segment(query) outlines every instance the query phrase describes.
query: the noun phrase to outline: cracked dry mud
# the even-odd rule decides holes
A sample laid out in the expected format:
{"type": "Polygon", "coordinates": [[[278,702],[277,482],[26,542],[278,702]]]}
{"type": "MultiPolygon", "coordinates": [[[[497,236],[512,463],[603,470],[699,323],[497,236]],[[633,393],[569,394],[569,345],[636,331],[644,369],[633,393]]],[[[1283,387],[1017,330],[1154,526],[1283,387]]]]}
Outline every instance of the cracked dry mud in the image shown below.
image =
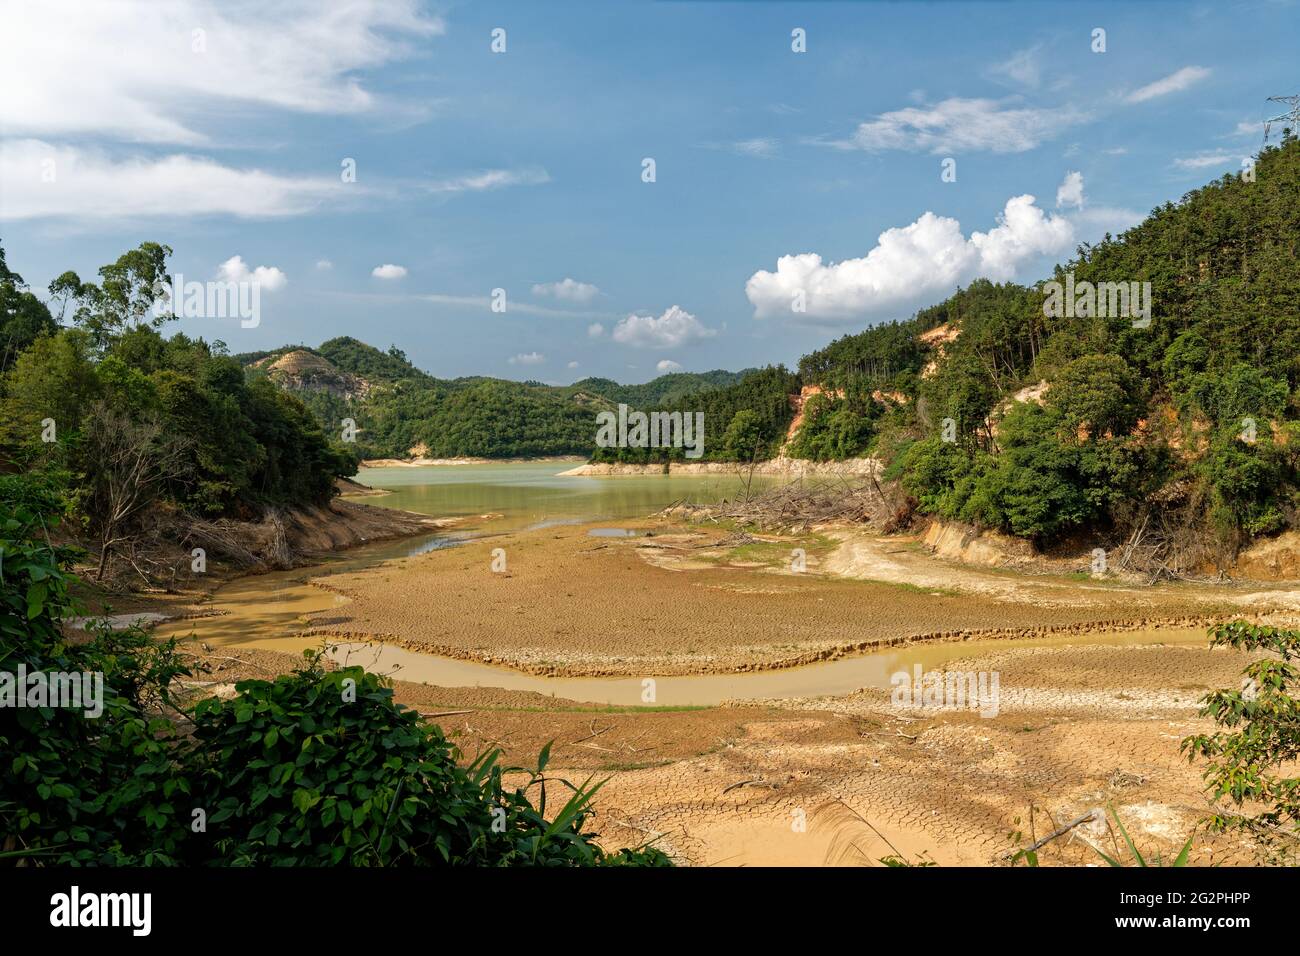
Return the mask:
{"type": "MultiPolygon", "coordinates": [[[[809,563],[817,573],[794,575],[758,561],[728,562],[725,534],[641,521],[654,538],[598,539],[578,527],[504,536],[317,580],[318,612],[305,602],[292,628],[281,615],[275,635],[257,631],[204,655],[223,668],[201,692],[226,692],[237,678],[283,672],[294,659],[266,648],[292,649],[328,637],[365,637],[547,673],[697,673],[837,656],[850,648],[903,641],[893,652],[924,663],[927,646],[907,639],[962,630],[1013,635],[1068,631],[1067,646],[979,641],[941,664],[950,671],[998,671],[1001,701],[996,716],[895,708],[885,688],[825,697],[785,697],[675,710],[600,707],[528,691],[395,682],[397,698],[437,720],[468,755],[499,745],[510,763],[525,765],[553,741],[551,771],[578,780],[607,778],[591,826],[608,847],[655,841],[679,862],[700,865],[874,865],[890,854],[947,865],[1005,865],[1009,854],[1089,810],[1113,807],[1144,853],[1175,855],[1209,810],[1199,773],[1178,752],[1181,738],[1209,728],[1196,703],[1211,688],[1237,686],[1247,655],[1212,649],[1194,632],[1169,630],[1171,643],[1126,645],[1087,632],[1246,614],[1284,624],[1295,620],[1293,591],[1228,586],[1137,589],[954,567],[892,540],[849,536],[809,563]],[[506,548],[509,573],[489,572],[493,547],[506,548]]],[[[1095,846],[1114,856],[1113,838],[1101,817],[1042,848],[1043,865],[1100,865],[1095,846]]],[[[1257,858],[1242,838],[1199,832],[1191,856],[1192,863],[1251,863],[1257,858]]],[[[222,618],[189,621],[199,631],[222,618]]]]}
{"type": "Polygon", "coordinates": [[[605,540],[589,536],[585,525],[497,536],[350,574],[333,575],[316,583],[347,600],[339,606],[313,616],[306,633],[346,641],[380,640],[413,650],[501,665],[537,674],[646,676],[728,672],[795,666],[901,641],[954,636],[1027,636],[1067,630],[1092,631],[1172,623],[1199,624],[1245,612],[1293,615],[1300,607],[1298,593],[1217,586],[1112,587],[1062,578],[1036,578],[955,566],[907,549],[900,541],[852,534],[824,561],[824,573],[770,573],[717,560],[726,531],[682,529],[661,521],[633,523],[655,536],[605,540]],[[492,552],[504,549],[508,571],[491,574],[492,552]]]}

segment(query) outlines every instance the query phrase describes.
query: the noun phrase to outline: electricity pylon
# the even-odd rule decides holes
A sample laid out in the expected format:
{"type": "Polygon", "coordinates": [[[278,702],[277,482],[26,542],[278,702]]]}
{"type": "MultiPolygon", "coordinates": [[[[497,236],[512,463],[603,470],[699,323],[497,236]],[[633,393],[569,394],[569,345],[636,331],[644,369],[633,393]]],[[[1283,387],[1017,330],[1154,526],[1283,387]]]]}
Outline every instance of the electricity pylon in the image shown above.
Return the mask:
{"type": "Polygon", "coordinates": [[[1264,130],[1264,144],[1268,143],[1271,127],[1275,123],[1283,123],[1284,130],[1290,130],[1293,135],[1300,134],[1300,95],[1293,96],[1279,96],[1269,97],[1267,101],[1283,104],[1290,110],[1265,121],[1264,130]]]}

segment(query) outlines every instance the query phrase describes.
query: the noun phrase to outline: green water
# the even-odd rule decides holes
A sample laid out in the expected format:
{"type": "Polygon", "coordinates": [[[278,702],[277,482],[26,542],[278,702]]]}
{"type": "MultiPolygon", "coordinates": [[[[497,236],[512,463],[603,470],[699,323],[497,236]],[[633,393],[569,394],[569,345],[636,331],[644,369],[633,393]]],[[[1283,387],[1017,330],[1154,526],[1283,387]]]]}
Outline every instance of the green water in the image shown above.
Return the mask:
{"type": "MultiPolygon", "coordinates": [[[[603,477],[559,477],[559,473],[577,466],[580,462],[552,461],[404,467],[362,468],[355,480],[391,494],[354,500],[441,517],[469,517],[495,513],[504,517],[461,525],[460,529],[505,531],[559,524],[645,517],[683,499],[707,504],[744,495],[745,482],[741,475],[676,476],[666,475],[603,477]]],[[[771,485],[772,479],[753,478],[751,492],[771,485]]]]}

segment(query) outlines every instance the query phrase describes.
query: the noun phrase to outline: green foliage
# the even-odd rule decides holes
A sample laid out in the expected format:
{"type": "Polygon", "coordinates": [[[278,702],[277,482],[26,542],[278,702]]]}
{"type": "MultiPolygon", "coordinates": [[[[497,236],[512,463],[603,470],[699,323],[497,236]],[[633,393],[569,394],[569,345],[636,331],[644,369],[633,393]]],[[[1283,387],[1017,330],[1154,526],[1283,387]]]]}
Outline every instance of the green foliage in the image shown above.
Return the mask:
{"type": "Polygon", "coordinates": [[[490,751],[464,767],[439,728],[422,723],[416,713],[396,705],[381,679],[356,667],[329,672],[311,664],[294,674],[274,680],[238,683],[236,700],[207,699],[195,708],[196,802],[215,809],[207,819],[213,854],[234,865],[593,865],[613,863],[663,864],[667,860],[657,851],[645,849],[607,855],[582,830],[599,785],[569,786],[545,775],[549,746],[525,784],[511,791],[502,784],[503,774],[516,769],[498,766],[498,751],[490,751]],[[528,792],[537,787],[544,796],[546,782],[568,789],[568,797],[551,819],[529,801],[528,792]]]}
{"type": "MultiPolygon", "coordinates": [[[[328,432],[337,433],[344,418],[352,418],[359,424],[359,451],[363,457],[403,457],[420,445],[433,457],[526,457],[591,453],[595,447],[596,414],[623,403],[640,410],[683,405],[688,395],[736,384],[747,372],[668,373],[642,385],[624,386],[607,379],[588,378],[566,387],[479,377],[439,380],[413,367],[399,349],[383,352],[349,336],[328,340],[316,349],[298,347],[238,356],[247,365],[291,351],[307,351],[331,363],[338,372],[365,381],[371,387],[364,397],[347,398],[328,387],[328,383],[308,380],[295,384],[295,394],[316,416],[328,432]]],[[[249,370],[250,378],[263,377],[261,370],[249,370]]]]}
{"type": "Polygon", "coordinates": [[[820,461],[842,460],[860,456],[867,450],[873,437],[873,423],[883,412],[883,408],[870,398],[833,396],[814,394],[804,404],[802,422],[789,449],[790,457],[820,461]]]}
{"type": "Polygon", "coordinates": [[[137,628],[116,632],[100,626],[86,642],[64,639],[64,623],[78,610],[69,596],[71,553],[47,543],[47,518],[27,506],[53,504],[54,489],[23,479],[0,479],[0,671],[92,672],[104,675],[103,713],[59,707],[0,707],[0,859],[61,865],[454,865],[513,866],[669,865],[666,855],[648,846],[606,854],[585,830],[598,784],[571,785],[546,772],[549,747],[520,787],[508,788],[495,750],[465,765],[440,730],[394,702],[384,680],[357,667],[329,673],[313,658],[297,672],[271,681],[242,681],[231,700],[206,699],[187,714],[175,695],[176,680],[189,674],[172,641],[156,643],[137,628]],[[547,814],[547,788],[561,790],[561,806],[547,814]],[[182,733],[175,718],[192,720],[192,733],[182,733]]]}
{"type": "MultiPolygon", "coordinates": [[[[1283,147],[1263,150],[1254,184],[1228,176],[1161,208],[1124,236],[1081,248],[1077,259],[1056,269],[1057,281],[1072,272],[1076,283],[1150,282],[1152,325],[1135,329],[1130,316],[1046,318],[1041,291],[979,282],[911,320],[915,333],[943,326],[949,340],[931,350],[911,422],[890,467],[925,512],[975,522],[1046,543],[1077,526],[1116,527],[1154,509],[1187,509],[1163,520],[1166,526],[1193,525],[1232,550],[1251,537],[1294,526],[1300,490],[1297,456],[1300,323],[1300,267],[1289,249],[1300,234],[1300,142],[1289,139],[1283,147]],[[945,417],[957,423],[956,448],[942,449],[931,437],[945,417]],[[1019,390],[1040,385],[1038,399],[1019,390]]],[[[838,366],[825,355],[800,367],[828,382],[857,369],[847,353],[838,366]]],[[[865,351],[876,329],[835,345],[865,351]]]]}
{"type": "MultiPolygon", "coordinates": [[[[687,414],[704,413],[704,448],[702,461],[736,461],[765,460],[775,456],[780,449],[793,414],[790,401],[791,396],[799,391],[799,379],[781,365],[753,372],[733,385],[703,391],[664,405],[659,410],[687,414]],[[733,434],[737,441],[728,443],[728,434],[739,412],[747,412],[733,434]]],[[[597,448],[592,457],[592,461],[609,462],[650,463],[684,459],[684,448],[597,448]]],[[[636,409],[648,412],[653,409],[636,409]]]]}
{"type": "Polygon", "coordinates": [[[1300,841],[1300,777],[1285,775],[1300,755],[1300,701],[1294,695],[1300,675],[1300,631],[1234,621],[1211,628],[1211,647],[1225,646],[1263,654],[1244,668],[1241,688],[1216,690],[1204,697],[1201,715],[1209,717],[1222,729],[1212,733],[1188,736],[1180,746],[1191,762],[1199,758],[1208,762],[1203,776],[1212,799],[1223,808],[1209,820],[1211,829],[1244,831],[1278,854],[1292,858],[1300,841]]]}
{"type": "MultiPolygon", "coordinates": [[[[1158,853],[1150,863],[1139,850],[1112,807],[1107,807],[1108,811],[1120,833],[1136,865],[1143,868],[1153,865],[1157,867],[1165,866],[1158,853]]],[[[1176,857],[1168,865],[1174,868],[1186,867],[1195,836],[1194,832],[1187,840],[1176,857]]],[[[1118,859],[1118,854],[1113,857],[1094,847],[1094,851],[1110,866],[1116,868],[1122,868],[1126,865],[1118,859]]]]}
{"type": "Polygon", "coordinates": [[[28,290],[21,276],[8,268],[2,246],[0,246],[0,373],[10,368],[19,353],[30,346],[41,336],[52,334],[58,328],[47,306],[28,290]]]}
{"type": "MultiPolygon", "coordinates": [[[[179,334],[166,338],[157,330],[165,318],[153,317],[153,283],[166,279],[167,247],[147,242],[100,270],[102,285],[83,283],[71,272],[53,282],[51,292],[72,310],[77,327],[45,332],[31,341],[0,379],[4,402],[0,415],[0,456],[28,467],[63,467],[71,476],[70,495],[80,502],[88,499],[90,489],[103,484],[106,462],[83,441],[92,409],[106,406],[135,424],[158,422],[167,440],[185,448],[183,465],[160,490],[162,497],[199,514],[227,514],[263,504],[320,504],[332,496],[335,476],[355,474],[356,454],[328,440],[316,419],[300,401],[265,382],[247,382],[240,364],[224,354],[224,346],[179,334]],[[44,441],[46,420],[54,420],[56,442],[44,441]]],[[[0,307],[9,292],[0,271],[0,307]]]]}
{"type": "Polygon", "coordinates": [[[0,780],[0,848],[40,863],[117,865],[175,863],[184,828],[179,819],[186,783],[177,777],[170,752],[178,738],[171,723],[153,715],[168,701],[172,681],[187,672],[177,659],[173,644],[155,644],[139,630],[115,633],[101,628],[88,643],[70,643],[63,637],[62,624],[76,610],[68,592],[71,579],[65,570],[74,553],[47,543],[49,517],[26,507],[50,496],[49,487],[23,487],[11,482],[0,488],[0,671],[12,673],[17,670],[103,673],[103,713],[96,717],[64,708],[0,707],[0,754],[5,766],[0,780]]]}
{"type": "Polygon", "coordinates": [[[763,442],[761,423],[756,413],[749,409],[742,409],[734,415],[723,437],[723,443],[726,454],[737,461],[752,461],[756,459],[763,442]]]}

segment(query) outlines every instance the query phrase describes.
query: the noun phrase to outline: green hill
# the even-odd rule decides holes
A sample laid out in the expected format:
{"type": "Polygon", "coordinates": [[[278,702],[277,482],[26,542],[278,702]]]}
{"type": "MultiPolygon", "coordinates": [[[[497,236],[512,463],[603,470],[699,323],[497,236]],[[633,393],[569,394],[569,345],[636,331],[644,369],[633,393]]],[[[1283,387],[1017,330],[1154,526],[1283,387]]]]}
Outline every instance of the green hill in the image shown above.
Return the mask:
{"type": "Polygon", "coordinates": [[[1228,175],[1161,207],[1125,234],[1083,248],[1049,280],[1072,284],[1082,299],[1072,310],[1046,308],[1049,288],[979,282],[912,318],[840,339],[799,363],[802,380],[834,390],[811,404],[796,447],[850,454],[872,451],[884,458],[923,511],[1049,542],[1082,528],[1145,551],[1148,566],[1183,568],[1216,560],[1256,536],[1295,527],[1300,503],[1296,453],[1300,446],[1300,142],[1292,139],[1259,155],[1253,179],[1228,175]],[[1121,304],[1103,295],[1090,310],[1084,283],[1150,283],[1150,321],[1105,307],[1121,304]],[[836,449],[831,439],[848,431],[856,440],[836,449]]]}
{"type": "Polygon", "coordinates": [[[323,342],[319,347],[292,346],[237,356],[253,379],[265,377],[294,394],[316,414],[329,434],[340,434],[346,417],[357,422],[357,448],[364,457],[405,457],[414,449],[432,457],[520,457],[591,453],[594,448],[596,413],[623,403],[644,409],[735,384],[746,374],[718,370],[705,373],[670,373],[640,385],[621,385],[609,379],[589,378],[565,387],[476,376],[440,380],[414,367],[396,347],[385,352],[348,336],[323,342]]]}

